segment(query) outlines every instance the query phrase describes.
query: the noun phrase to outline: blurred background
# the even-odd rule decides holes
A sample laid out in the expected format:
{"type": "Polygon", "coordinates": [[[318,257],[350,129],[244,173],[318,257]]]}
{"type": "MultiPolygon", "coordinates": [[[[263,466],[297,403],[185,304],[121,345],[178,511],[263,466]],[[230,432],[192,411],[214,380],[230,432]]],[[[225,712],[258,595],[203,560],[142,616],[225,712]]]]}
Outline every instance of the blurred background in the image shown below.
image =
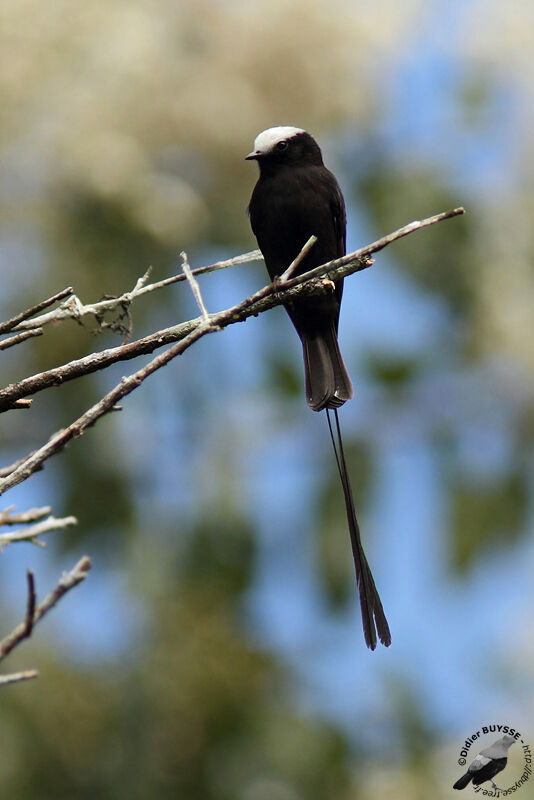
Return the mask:
{"type": "MultiPolygon", "coordinates": [[[[77,515],[79,528],[49,535],[47,551],[23,543],[6,549],[0,557],[2,635],[25,614],[25,568],[34,569],[41,598],[83,552],[93,557],[93,572],[4,664],[4,671],[38,667],[39,680],[3,689],[0,707],[0,796],[21,798],[183,798],[189,800],[316,800],[451,797],[462,741],[484,724],[506,724],[532,735],[534,671],[533,516],[534,364],[534,4],[493,0],[324,0],[94,0],[88,3],[5,0],[0,31],[0,247],[2,320],[70,284],[85,302],[128,290],[151,264],[155,281],[178,272],[182,248],[196,267],[255,248],[245,212],[257,169],[243,160],[259,130],[282,123],[306,128],[316,137],[348,200],[348,249],[354,249],[414,219],[463,204],[469,213],[396,243],[378,256],[374,267],[347,280],[341,319],[341,347],[357,392],[341,414],[359,516],[368,554],[392,629],[393,645],[370,653],[364,646],[343,503],[324,416],[310,413],[304,401],[300,343],[281,308],[206,338],[127,398],[122,413],[109,416],[2,501],[19,509],[52,503],[55,515],[77,515]]],[[[38,395],[31,410],[2,416],[0,463],[10,463],[39,445],[145,360],[141,359],[38,395]]],[[[2,385],[121,340],[117,334],[65,323],[2,355],[2,385]]],[[[188,287],[180,284],[136,302],[133,312],[135,337],[197,315],[188,287]]],[[[265,266],[258,262],[206,276],[200,284],[209,311],[224,309],[266,283],[265,266]]],[[[523,763],[516,747],[501,785],[519,778],[523,763]]]]}

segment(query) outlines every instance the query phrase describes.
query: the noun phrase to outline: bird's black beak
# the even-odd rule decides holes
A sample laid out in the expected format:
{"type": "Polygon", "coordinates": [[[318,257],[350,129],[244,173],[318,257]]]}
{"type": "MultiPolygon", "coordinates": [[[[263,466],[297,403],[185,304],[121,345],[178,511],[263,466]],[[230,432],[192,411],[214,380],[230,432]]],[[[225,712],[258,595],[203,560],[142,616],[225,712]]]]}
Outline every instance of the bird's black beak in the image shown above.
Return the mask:
{"type": "Polygon", "coordinates": [[[245,158],[245,160],[255,160],[259,159],[262,155],[260,151],[252,151],[252,152],[248,154],[245,158]]]}

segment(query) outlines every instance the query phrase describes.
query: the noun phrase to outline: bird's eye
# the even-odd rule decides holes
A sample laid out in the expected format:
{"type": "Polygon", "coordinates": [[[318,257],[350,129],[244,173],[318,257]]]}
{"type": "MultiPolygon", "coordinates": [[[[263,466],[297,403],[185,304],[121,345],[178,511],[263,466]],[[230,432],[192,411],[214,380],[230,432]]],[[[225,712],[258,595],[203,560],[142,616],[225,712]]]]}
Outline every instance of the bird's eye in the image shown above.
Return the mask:
{"type": "Polygon", "coordinates": [[[285,140],[283,140],[277,143],[276,148],[278,151],[282,151],[286,149],[288,145],[288,142],[285,140]]]}

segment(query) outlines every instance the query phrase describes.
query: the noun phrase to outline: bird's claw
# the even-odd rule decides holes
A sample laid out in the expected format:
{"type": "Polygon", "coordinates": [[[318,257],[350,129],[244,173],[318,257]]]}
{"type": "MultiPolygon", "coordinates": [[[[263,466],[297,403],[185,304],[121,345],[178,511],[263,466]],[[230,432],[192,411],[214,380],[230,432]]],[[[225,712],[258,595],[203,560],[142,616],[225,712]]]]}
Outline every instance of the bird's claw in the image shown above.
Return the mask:
{"type": "Polygon", "coordinates": [[[280,275],[275,275],[273,279],[272,280],[272,287],[273,285],[275,295],[278,296],[278,295],[280,291],[283,287],[283,283],[282,279],[280,275]]]}

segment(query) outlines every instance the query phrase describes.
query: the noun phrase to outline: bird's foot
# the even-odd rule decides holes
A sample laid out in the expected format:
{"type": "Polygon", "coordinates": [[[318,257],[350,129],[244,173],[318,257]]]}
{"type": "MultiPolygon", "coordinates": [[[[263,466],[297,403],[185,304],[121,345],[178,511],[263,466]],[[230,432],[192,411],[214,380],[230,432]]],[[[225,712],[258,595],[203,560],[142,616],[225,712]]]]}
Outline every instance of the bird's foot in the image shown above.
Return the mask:
{"type": "Polygon", "coordinates": [[[272,285],[274,288],[275,293],[277,296],[281,288],[283,288],[283,284],[284,282],[281,276],[277,275],[276,274],[272,280],[272,285]]]}
{"type": "Polygon", "coordinates": [[[500,789],[494,782],[495,781],[491,781],[491,783],[495,791],[501,792],[504,791],[500,789]]]}
{"type": "Polygon", "coordinates": [[[335,289],[335,285],[333,281],[327,278],[326,278],[322,281],[322,285],[326,288],[333,292],[335,289]]]}

